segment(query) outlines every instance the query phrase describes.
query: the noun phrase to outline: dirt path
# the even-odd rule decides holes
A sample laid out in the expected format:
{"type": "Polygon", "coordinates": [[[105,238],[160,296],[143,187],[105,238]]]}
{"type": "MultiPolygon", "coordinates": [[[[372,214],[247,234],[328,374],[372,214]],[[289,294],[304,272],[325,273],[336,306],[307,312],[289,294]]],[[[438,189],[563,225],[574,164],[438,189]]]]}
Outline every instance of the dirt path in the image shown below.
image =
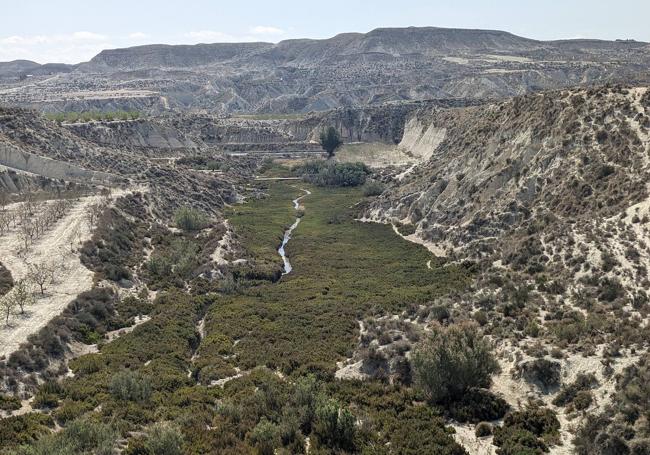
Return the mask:
{"type": "MultiPolygon", "coordinates": [[[[28,336],[38,331],[57,315],[79,294],[92,288],[93,273],[81,264],[77,250],[81,243],[90,238],[90,231],[85,221],[84,216],[90,206],[100,200],[98,195],[78,199],[67,213],[30,247],[29,252],[21,252],[23,246],[18,235],[18,229],[12,229],[0,238],[0,251],[3,265],[11,271],[14,281],[24,278],[28,272],[28,263],[45,263],[54,265],[57,271],[55,282],[47,287],[44,296],[37,294],[36,304],[26,309],[25,314],[12,316],[9,327],[2,323],[0,327],[0,357],[7,356],[27,340],[28,336]]],[[[113,197],[121,196],[124,192],[116,192],[113,197]]]]}

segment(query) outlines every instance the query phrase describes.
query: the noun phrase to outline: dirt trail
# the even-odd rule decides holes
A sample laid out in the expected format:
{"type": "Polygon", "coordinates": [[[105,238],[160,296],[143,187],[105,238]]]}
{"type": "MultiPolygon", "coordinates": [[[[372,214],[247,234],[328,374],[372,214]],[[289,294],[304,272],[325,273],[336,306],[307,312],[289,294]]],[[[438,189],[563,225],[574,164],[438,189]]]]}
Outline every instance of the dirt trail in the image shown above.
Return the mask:
{"type": "MultiPolygon", "coordinates": [[[[14,228],[0,237],[0,249],[3,265],[10,270],[14,281],[24,278],[28,272],[28,263],[46,263],[55,265],[57,270],[55,282],[47,286],[44,297],[37,293],[35,305],[27,307],[24,315],[16,315],[10,319],[10,325],[0,324],[0,357],[7,356],[18,348],[20,344],[26,341],[29,335],[37,332],[56,316],[79,294],[92,288],[93,273],[81,264],[77,250],[81,243],[89,239],[91,234],[84,217],[90,206],[100,200],[100,196],[91,196],[78,199],[69,211],[25,252],[21,252],[23,246],[18,234],[18,229],[14,228]]],[[[113,198],[121,196],[124,192],[114,192],[113,198]]]]}

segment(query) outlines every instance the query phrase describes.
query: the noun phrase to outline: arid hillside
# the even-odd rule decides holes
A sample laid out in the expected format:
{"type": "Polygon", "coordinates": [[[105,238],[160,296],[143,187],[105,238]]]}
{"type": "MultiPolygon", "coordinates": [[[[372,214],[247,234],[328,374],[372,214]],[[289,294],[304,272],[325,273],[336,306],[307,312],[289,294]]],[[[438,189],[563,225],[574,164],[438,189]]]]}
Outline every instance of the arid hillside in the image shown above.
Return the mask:
{"type": "MultiPolygon", "coordinates": [[[[426,159],[395,177],[387,191],[364,209],[364,220],[390,223],[409,240],[426,245],[435,254],[475,268],[478,278],[468,291],[453,299],[451,319],[475,318],[498,342],[502,372],[491,388],[514,405],[538,399],[557,411],[564,447],[551,448],[551,453],[639,453],[648,434],[643,415],[647,412],[646,395],[637,388],[647,380],[648,295],[650,258],[650,203],[647,184],[650,170],[650,91],[644,87],[606,87],[594,89],[574,89],[527,96],[475,108],[421,111],[409,120],[400,146],[426,159]],[[585,403],[571,402],[576,394],[584,395],[585,403]]],[[[482,442],[460,428],[459,437],[466,434],[465,447],[479,447],[482,442]]]]}

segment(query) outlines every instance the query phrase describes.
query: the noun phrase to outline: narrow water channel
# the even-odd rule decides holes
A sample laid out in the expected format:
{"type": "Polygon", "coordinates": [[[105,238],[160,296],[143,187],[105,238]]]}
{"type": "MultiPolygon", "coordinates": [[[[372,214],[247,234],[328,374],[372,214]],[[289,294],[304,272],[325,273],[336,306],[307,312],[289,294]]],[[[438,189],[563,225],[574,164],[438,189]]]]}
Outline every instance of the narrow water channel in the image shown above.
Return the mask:
{"type": "MultiPolygon", "coordinates": [[[[292,267],[290,262],[285,252],[285,247],[291,238],[291,234],[297,227],[301,221],[301,217],[296,217],[295,221],[290,228],[285,231],[282,243],[278,250],[284,264],[284,268],[283,275],[287,275],[292,271],[292,267]]],[[[311,194],[310,190],[302,189],[305,194],[293,200],[294,209],[297,210],[300,208],[300,201],[307,196],[311,194]]]]}

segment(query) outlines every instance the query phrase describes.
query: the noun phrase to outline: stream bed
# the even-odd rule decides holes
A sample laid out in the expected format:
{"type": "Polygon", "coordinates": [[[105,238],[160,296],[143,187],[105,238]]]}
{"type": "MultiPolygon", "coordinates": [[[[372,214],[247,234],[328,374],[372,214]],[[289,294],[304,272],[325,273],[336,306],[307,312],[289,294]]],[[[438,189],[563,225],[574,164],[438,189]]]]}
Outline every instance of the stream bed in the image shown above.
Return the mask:
{"type": "MultiPolygon", "coordinates": [[[[287,256],[285,251],[285,247],[291,238],[291,234],[297,227],[301,221],[301,217],[296,217],[295,221],[290,228],[285,231],[282,243],[280,247],[278,248],[278,252],[282,259],[284,264],[284,268],[283,275],[289,274],[293,269],[288,257],[287,256]]],[[[293,200],[293,204],[296,211],[300,208],[300,201],[307,196],[311,194],[310,190],[302,189],[305,194],[293,200]]]]}

